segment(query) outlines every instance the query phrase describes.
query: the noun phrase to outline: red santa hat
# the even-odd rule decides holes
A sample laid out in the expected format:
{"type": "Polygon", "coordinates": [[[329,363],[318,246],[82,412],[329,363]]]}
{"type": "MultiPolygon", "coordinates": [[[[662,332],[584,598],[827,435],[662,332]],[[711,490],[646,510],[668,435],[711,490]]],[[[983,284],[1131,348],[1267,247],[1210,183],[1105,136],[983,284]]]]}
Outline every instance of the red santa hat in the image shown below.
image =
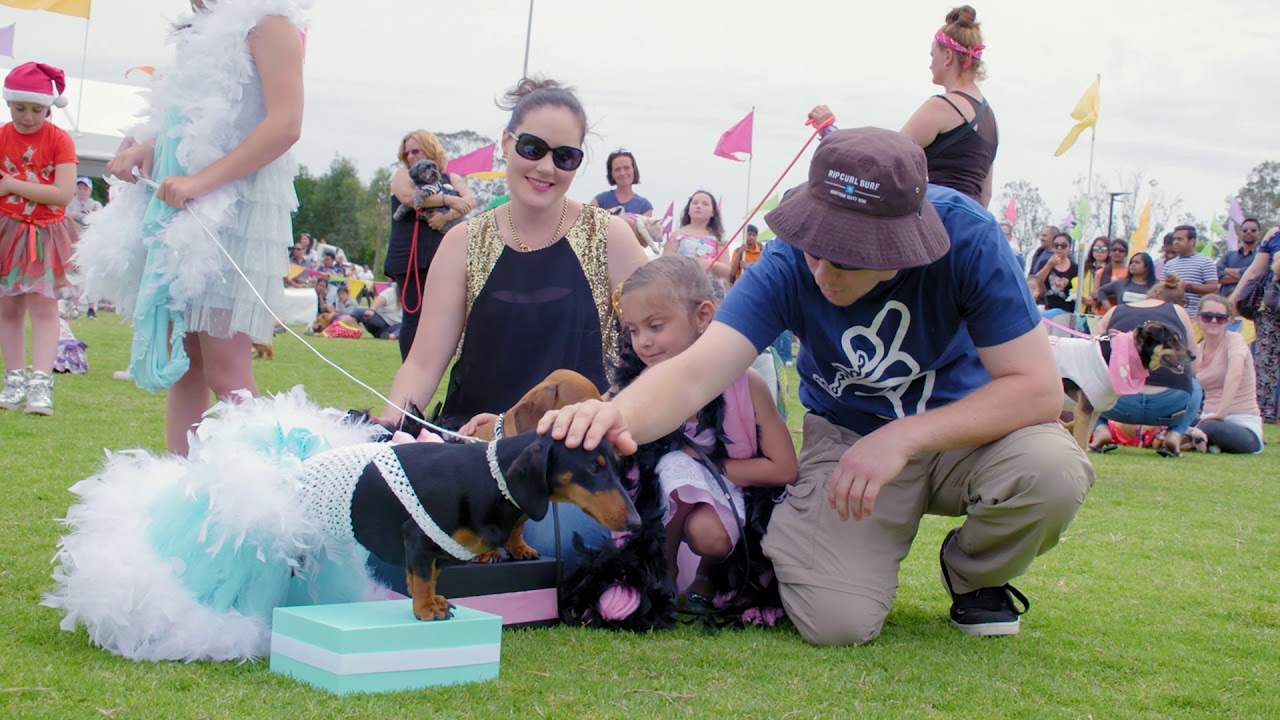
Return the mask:
{"type": "Polygon", "coordinates": [[[65,76],[62,70],[42,63],[26,63],[13,69],[6,78],[4,83],[3,96],[6,101],[32,103],[48,106],[64,107],[69,103],[63,95],[65,88],[65,76]]]}

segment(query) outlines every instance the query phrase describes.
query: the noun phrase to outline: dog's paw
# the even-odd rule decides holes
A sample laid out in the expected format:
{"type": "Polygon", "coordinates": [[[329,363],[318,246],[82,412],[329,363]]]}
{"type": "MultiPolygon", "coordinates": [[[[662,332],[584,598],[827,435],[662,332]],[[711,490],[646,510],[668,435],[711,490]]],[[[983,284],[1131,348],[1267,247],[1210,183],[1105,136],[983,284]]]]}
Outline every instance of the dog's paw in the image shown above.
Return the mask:
{"type": "Polygon", "coordinates": [[[480,563],[489,564],[501,562],[503,558],[502,554],[500,550],[495,549],[478,555],[471,561],[474,563],[480,563]]]}
{"type": "Polygon", "coordinates": [[[520,561],[529,560],[536,560],[540,558],[540,554],[531,547],[526,544],[520,544],[522,545],[506,548],[512,560],[520,561]]]}
{"type": "Polygon", "coordinates": [[[443,596],[435,595],[421,603],[414,601],[414,614],[417,619],[424,622],[445,620],[453,617],[453,605],[443,596]]]}

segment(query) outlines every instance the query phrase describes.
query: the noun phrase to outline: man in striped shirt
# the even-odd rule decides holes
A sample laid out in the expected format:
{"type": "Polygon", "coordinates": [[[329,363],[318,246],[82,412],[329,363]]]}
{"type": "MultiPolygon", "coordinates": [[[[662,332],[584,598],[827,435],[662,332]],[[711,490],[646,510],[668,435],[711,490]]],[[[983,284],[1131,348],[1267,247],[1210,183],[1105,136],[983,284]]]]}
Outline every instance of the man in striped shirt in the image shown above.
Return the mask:
{"type": "Polygon", "coordinates": [[[1175,228],[1173,246],[1177,255],[1164,263],[1161,279],[1168,273],[1174,273],[1183,281],[1186,294],[1186,309],[1191,318],[1196,318],[1201,296],[1216,292],[1220,289],[1216,266],[1212,259],[1196,254],[1196,245],[1197,231],[1193,226],[1180,225],[1175,228]]]}

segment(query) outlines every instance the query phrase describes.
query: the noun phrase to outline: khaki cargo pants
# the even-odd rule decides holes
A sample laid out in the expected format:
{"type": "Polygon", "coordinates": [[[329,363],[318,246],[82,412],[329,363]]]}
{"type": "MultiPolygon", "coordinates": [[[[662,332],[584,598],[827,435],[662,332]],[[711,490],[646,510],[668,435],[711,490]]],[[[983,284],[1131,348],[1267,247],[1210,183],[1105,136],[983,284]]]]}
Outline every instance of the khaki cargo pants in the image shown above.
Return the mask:
{"type": "Polygon", "coordinates": [[[762,548],[774,564],[785,610],[807,642],[822,645],[860,644],[876,639],[895,599],[900,561],[908,554],[922,515],[967,516],[958,534],[947,546],[943,557],[956,593],[1003,585],[1027,570],[1034,558],[1053,547],[1080,507],[1095,479],[1091,464],[1069,434],[1056,423],[1031,426],[980,448],[923,454],[912,459],[900,476],[880,490],[872,517],[842,522],[827,500],[828,479],[843,453],[861,436],[813,414],[806,415],[798,479],[774,511],[762,548]]]}

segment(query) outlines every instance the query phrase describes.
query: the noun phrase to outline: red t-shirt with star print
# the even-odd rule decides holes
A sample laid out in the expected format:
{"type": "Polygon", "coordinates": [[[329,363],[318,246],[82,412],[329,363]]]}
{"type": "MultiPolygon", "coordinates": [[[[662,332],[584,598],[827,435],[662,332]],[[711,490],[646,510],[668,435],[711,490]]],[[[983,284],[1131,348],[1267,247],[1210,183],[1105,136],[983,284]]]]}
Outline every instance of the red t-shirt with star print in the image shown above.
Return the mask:
{"type": "MultiPolygon", "coordinates": [[[[19,133],[12,123],[5,124],[0,130],[0,171],[19,180],[48,185],[54,184],[56,167],[61,164],[77,164],[77,157],[73,141],[67,132],[46,121],[37,132],[27,135],[19,133]]],[[[65,219],[65,207],[39,204],[15,194],[11,194],[0,198],[0,214],[19,220],[30,220],[34,225],[43,226],[65,219]]]]}

